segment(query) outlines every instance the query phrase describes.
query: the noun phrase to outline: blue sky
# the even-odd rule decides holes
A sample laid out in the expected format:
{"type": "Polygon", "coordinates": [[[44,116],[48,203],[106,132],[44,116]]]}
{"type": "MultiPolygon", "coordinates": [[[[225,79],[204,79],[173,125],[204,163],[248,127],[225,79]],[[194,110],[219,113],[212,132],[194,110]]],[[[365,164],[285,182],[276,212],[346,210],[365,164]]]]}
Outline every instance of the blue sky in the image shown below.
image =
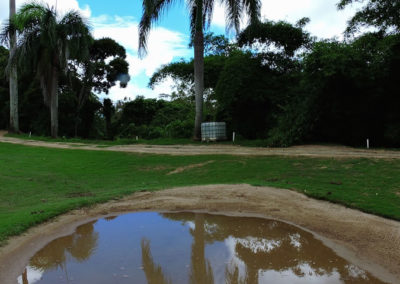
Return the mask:
{"type": "MultiPolygon", "coordinates": [[[[131,80],[126,88],[112,87],[109,96],[114,101],[126,98],[134,99],[138,95],[156,98],[162,93],[170,93],[173,89],[173,81],[169,79],[155,87],[154,91],[147,87],[149,78],[161,65],[184,58],[193,58],[193,51],[188,48],[189,38],[189,23],[186,6],[184,0],[177,1],[173,7],[165,13],[151,31],[148,40],[148,55],[140,60],[137,55],[138,41],[138,34],[137,27],[141,17],[142,10],[141,5],[141,0],[42,0],[50,5],[57,5],[58,10],[62,13],[71,9],[80,10],[83,15],[89,19],[95,38],[111,37],[124,46],[127,51],[127,59],[130,64],[130,72],[131,80]]],[[[273,20],[284,20],[294,23],[302,17],[309,17],[312,21],[305,27],[311,34],[320,38],[341,38],[347,21],[361,5],[352,6],[343,11],[338,11],[335,6],[339,0],[262,0],[261,14],[264,19],[273,20]]],[[[213,19],[210,30],[216,34],[225,34],[225,19],[224,8],[218,3],[214,9],[213,19]]],[[[8,16],[8,0],[0,0],[0,21],[3,22],[8,16]]],[[[16,0],[17,8],[27,1],[24,0],[16,0]]],[[[235,36],[231,32],[230,37],[235,36]]]]}
{"type": "MultiPolygon", "coordinates": [[[[111,0],[87,0],[78,2],[83,7],[87,5],[91,8],[91,14],[94,18],[105,14],[112,15],[117,15],[121,17],[133,17],[136,21],[140,21],[142,10],[142,1],[138,0],[134,1],[124,0],[116,0],[114,5],[110,4],[111,0]]],[[[188,21],[186,17],[187,10],[184,5],[178,5],[179,3],[177,1],[163,18],[159,24],[165,28],[171,30],[175,30],[185,34],[187,34],[189,30],[188,27],[188,21]]]]}

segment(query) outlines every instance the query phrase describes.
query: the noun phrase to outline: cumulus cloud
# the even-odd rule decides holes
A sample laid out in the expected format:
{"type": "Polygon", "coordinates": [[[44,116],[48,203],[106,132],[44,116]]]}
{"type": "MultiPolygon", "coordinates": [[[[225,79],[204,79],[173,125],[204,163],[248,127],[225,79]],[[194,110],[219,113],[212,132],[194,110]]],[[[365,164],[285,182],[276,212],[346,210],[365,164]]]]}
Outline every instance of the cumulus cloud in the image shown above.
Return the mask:
{"type": "Polygon", "coordinates": [[[184,57],[190,55],[190,50],[187,48],[189,37],[181,33],[173,31],[160,27],[153,28],[150,32],[147,43],[147,56],[141,59],[138,58],[138,24],[133,18],[129,17],[122,18],[118,17],[101,16],[96,18],[92,18],[91,21],[95,38],[108,37],[112,38],[125,47],[128,52],[127,60],[131,63],[133,68],[130,72],[131,75],[137,75],[143,72],[148,76],[151,76],[157,68],[164,64],[171,62],[175,58],[184,57]]]}
{"type": "Polygon", "coordinates": [[[160,27],[153,28],[150,32],[147,43],[147,55],[143,58],[138,58],[138,23],[133,17],[123,17],[102,15],[91,19],[91,24],[93,28],[93,33],[95,38],[109,37],[112,38],[125,47],[127,51],[127,60],[130,66],[129,74],[133,80],[129,82],[127,88],[122,89],[117,86],[110,90],[110,98],[114,100],[119,100],[125,98],[133,98],[137,95],[143,95],[147,97],[156,97],[162,93],[171,93],[172,89],[172,80],[168,80],[158,86],[153,90],[143,87],[146,83],[135,82],[134,78],[138,76],[142,77],[149,77],[161,66],[182,57],[186,57],[191,55],[191,51],[187,48],[189,37],[181,33],[160,27]]]}
{"type": "Polygon", "coordinates": [[[159,98],[159,94],[169,94],[173,91],[174,87],[173,88],[174,83],[171,78],[167,78],[165,81],[159,84],[153,89],[145,87],[141,87],[141,85],[136,82],[129,82],[126,88],[120,88],[116,86],[111,89],[108,95],[103,94],[99,95],[100,99],[108,98],[115,102],[119,100],[129,99],[132,100],[138,96],[143,96],[147,98],[159,98]]]}
{"type": "MultiPolygon", "coordinates": [[[[330,38],[335,37],[342,38],[342,34],[346,27],[348,19],[355,14],[356,10],[363,5],[358,3],[348,7],[344,10],[337,11],[336,4],[340,1],[336,0],[300,0],[302,1],[284,0],[277,1],[273,0],[262,0],[261,16],[264,19],[276,21],[283,20],[293,23],[304,17],[309,17],[312,21],[305,27],[311,34],[320,38],[330,38]]],[[[214,12],[212,24],[218,27],[225,28],[225,8],[221,5],[217,5],[214,12]]],[[[247,18],[245,18],[242,25],[245,26],[247,22],[247,18]]]]}
{"type": "MultiPolygon", "coordinates": [[[[91,16],[91,12],[90,7],[86,5],[82,7],[79,5],[78,0],[42,0],[38,2],[40,3],[41,2],[47,4],[51,7],[57,7],[57,10],[62,14],[70,10],[77,10],[81,12],[84,17],[88,18],[91,16]]],[[[0,1],[0,20],[2,24],[9,16],[9,1],[5,0],[1,0],[3,1],[0,1]]],[[[16,4],[17,10],[24,4],[32,1],[20,0],[16,0],[16,4]]]]}

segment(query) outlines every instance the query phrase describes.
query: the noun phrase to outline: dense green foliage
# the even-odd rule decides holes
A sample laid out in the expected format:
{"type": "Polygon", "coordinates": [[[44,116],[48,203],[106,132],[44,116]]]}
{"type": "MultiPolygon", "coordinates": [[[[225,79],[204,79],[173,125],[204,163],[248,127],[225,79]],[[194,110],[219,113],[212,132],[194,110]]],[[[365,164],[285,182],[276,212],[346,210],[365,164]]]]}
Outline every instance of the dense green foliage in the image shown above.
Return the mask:
{"type": "Polygon", "coordinates": [[[322,42],[315,45],[312,53],[306,57],[305,64],[305,82],[311,91],[314,126],[312,133],[314,140],[337,142],[355,145],[361,144],[362,138],[371,138],[375,145],[393,146],[400,147],[400,117],[397,110],[400,103],[400,98],[396,80],[400,75],[400,35],[386,36],[379,34],[366,34],[349,44],[334,42],[322,42]]]}
{"type": "Polygon", "coordinates": [[[186,100],[176,100],[170,101],[151,99],[146,99],[142,97],[137,97],[136,100],[125,103],[122,110],[120,120],[120,137],[125,138],[132,138],[136,136],[147,139],[153,139],[162,137],[189,138],[192,134],[193,129],[194,107],[194,103],[186,100]]]}
{"type": "Polygon", "coordinates": [[[398,173],[400,169],[400,160],[343,159],[345,160],[329,159],[276,157],[212,156],[178,156],[146,155],[100,151],[64,150],[24,146],[0,143],[0,241],[4,241],[9,236],[20,233],[34,225],[72,209],[116,198],[141,190],[155,190],[180,186],[223,183],[228,184],[245,183],[255,185],[265,185],[296,190],[313,197],[339,203],[371,213],[400,220],[399,194],[400,180],[398,173]],[[206,162],[213,161],[200,168],[192,168],[170,176],[166,174],[180,167],[206,162]]]}
{"type": "Polygon", "coordinates": [[[0,127],[5,129],[8,124],[8,119],[5,114],[10,102],[5,94],[9,91],[2,87],[6,84],[5,72],[10,65],[18,65],[18,80],[20,115],[20,129],[24,132],[31,132],[42,135],[51,133],[54,138],[59,134],[59,125],[61,135],[89,137],[102,137],[106,131],[100,110],[102,106],[98,99],[92,92],[105,93],[119,81],[121,87],[125,87],[129,80],[125,49],[113,40],[108,38],[94,40],[90,34],[88,25],[78,12],[70,11],[61,17],[54,8],[41,3],[32,2],[23,5],[19,10],[2,28],[0,36],[0,42],[6,43],[12,30],[18,30],[18,45],[15,55],[6,61],[8,51],[1,47],[0,56],[1,81],[0,98],[0,108],[4,111],[0,117],[0,127]],[[44,105],[50,107],[50,115],[46,113],[44,105]],[[40,91],[43,95],[43,99],[38,98],[40,91]],[[61,110],[59,115],[59,106],[61,110]]]}
{"type": "Polygon", "coordinates": [[[341,0],[338,4],[339,9],[343,9],[354,2],[360,2],[365,4],[361,10],[357,11],[355,15],[350,19],[348,27],[346,31],[348,33],[353,33],[361,27],[366,26],[372,26],[389,33],[395,31],[400,32],[400,1],[394,0],[341,0]]]}
{"type": "Polygon", "coordinates": [[[274,44],[274,47],[283,49],[284,55],[293,56],[296,50],[311,43],[310,35],[303,30],[304,25],[309,22],[309,18],[303,18],[298,22],[297,26],[294,26],[289,23],[284,21],[275,22],[269,21],[263,22],[258,22],[252,25],[250,25],[239,34],[238,39],[238,44],[242,46],[245,45],[252,45],[258,43],[269,45],[274,44]]]}
{"type": "MultiPolygon", "coordinates": [[[[398,20],[398,3],[382,0],[366,0],[363,9],[358,12],[350,22],[348,32],[365,25],[377,27],[377,31],[354,35],[342,41],[318,39],[312,37],[303,29],[310,19],[302,18],[294,25],[284,21],[253,22],[238,35],[236,41],[230,41],[222,35],[204,34],[204,121],[226,121],[228,130],[228,138],[234,130],[239,139],[257,139],[257,145],[270,146],[288,146],[301,143],[338,143],[362,147],[368,138],[373,147],[400,147],[400,100],[397,81],[400,76],[400,39],[398,20]]],[[[119,76],[128,72],[124,48],[111,39],[93,40],[89,53],[89,59],[82,61],[74,60],[69,63],[69,76],[60,76],[60,136],[102,139],[121,139],[189,138],[192,134],[195,100],[194,59],[182,60],[162,66],[150,79],[149,86],[153,87],[170,77],[177,83],[172,94],[160,94],[160,99],[147,99],[139,96],[135,99],[116,102],[105,100],[101,102],[93,93],[106,93],[118,80],[123,88],[130,77],[119,76]]],[[[21,73],[19,84],[20,96],[20,122],[22,131],[39,135],[49,135],[48,116],[40,99],[40,86],[37,80],[31,80],[32,72],[21,73]]],[[[3,79],[0,83],[0,128],[8,127],[8,85],[3,79]]],[[[0,73],[6,68],[8,51],[2,47],[0,51],[0,73]]],[[[342,8],[355,1],[341,0],[337,7],[342,8]]]]}
{"type": "MultiPolygon", "coordinates": [[[[210,26],[213,14],[215,4],[214,0],[191,0],[187,2],[187,7],[189,12],[191,41],[191,45],[194,50],[193,67],[193,81],[195,100],[195,115],[193,137],[194,140],[201,140],[201,124],[203,121],[203,111],[205,87],[204,84],[204,55],[205,49],[208,39],[203,37],[205,30],[210,26]]],[[[238,0],[232,1],[220,0],[221,7],[225,7],[226,19],[225,17],[227,30],[234,28],[238,34],[241,20],[247,15],[249,23],[255,23],[260,21],[261,0],[238,0]]],[[[146,54],[147,42],[147,37],[153,24],[157,22],[166,11],[178,1],[170,0],[144,0],[142,5],[143,9],[141,20],[139,24],[139,56],[146,54]]],[[[218,39],[213,42],[218,44],[218,39]]]]}
{"type": "MultiPolygon", "coordinates": [[[[277,146],[287,146],[299,143],[327,142],[359,146],[364,145],[367,138],[376,146],[400,147],[400,116],[396,110],[400,104],[396,80],[400,75],[399,65],[400,51],[400,34],[366,33],[348,42],[329,40],[316,41],[301,29],[308,19],[303,19],[295,26],[285,22],[273,22],[259,23],[244,30],[238,37],[239,46],[230,44],[228,49],[220,44],[215,46],[221,51],[205,57],[205,78],[213,78],[205,80],[211,102],[207,109],[211,120],[219,120],[227,122],[229,133],[233,131],[247,139],[265,139],[264,145],[277,146]]],[[[152,86],[169,76],[181,84],[185,81],[189,87],[193,80],[190,69],[191,61],[182,61],[164,66],[155,73],[151,80],[152,86]]]]}
{"type": "Polygon", "coordinates": [[[32,2],[23,5],[4,27],[0,35],[0,41],[6,41],[11,33],[17,31],[18,35],[18,42],[15,53],[11,53],[9,63],[12,67],[17,65],[21,69],[26,69],[30,71],[32,76],[34,73],[39,81],[45,104],[50,108],[51,136],[55,138],[58,134],[58,92],[60,75],[67,69],[69,59],[84,60],[88,53],[88,49],[90,42],[89,28],[80,14],[76,11],[70,11],[61,18],[57,13],[54,7],[47,6],[43,4],[32,2]]]}

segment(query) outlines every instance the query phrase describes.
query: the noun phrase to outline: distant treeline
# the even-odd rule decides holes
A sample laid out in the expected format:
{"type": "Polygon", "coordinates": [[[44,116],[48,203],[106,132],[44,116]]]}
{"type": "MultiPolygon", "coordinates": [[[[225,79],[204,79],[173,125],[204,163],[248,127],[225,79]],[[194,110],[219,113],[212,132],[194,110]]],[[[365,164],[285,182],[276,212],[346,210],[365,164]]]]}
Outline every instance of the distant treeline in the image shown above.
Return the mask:
{"type": "MultiPolygon", "coordinates": [[[[246,139],[265,139],[265,145],[276,146],[287,146],[299,143],[338,143],[357,146],[364,145],[367,138],[376,146],[400,147],[400,90],[398,81],[400,77],[400,34],[368,33],[342,43],[335,40],[316,40],[303,31],[302,26],[293,26],[284,22],[267,22],[254,29],[248,28],[240,35],[236,44],[231,44],[223,37],[210,35],[206,36],[205,84],[208,88],[207,104],[208,120],[226,121],[230,132],[234,131],[246,139]]],[[[168,76],[172,76],[176,80],[178,89],[185,82],[184,87],[193,83],[192,62],[183,61],[166,65],[153,75],[150,85],[156,84],[168,76]]]]}
{"type": "MultiPolygon", "coordinates": [[[[308,19],[302,19],[295,25],[285,22],[264,22],[248,27],[239,35],[234,43],[228,41],[224,36],[205,35],[205,96],[204,117],[206,121],[226,121],[229,135],[234,130],[238,136],[247,139],[263,139],[266,146],[286,146],[302,143],[337,143],[356,146],[364,145],[367,137],[373,146],[400,147],[400,34],[398,28],[379,30],[362,34],[356,37],[348,34],[345,40],[321,40],[311,37],[304,29],[308,19]]],[[[193,135],[194,97],[193,60],[186,61],[182,60],[161,67],[151,78],[149,86],[153,86],[171,76],[176,84],[173,94],[162,94],[159,99],[149,99],[139,96],[134,100],[112,102],[108,99],[101,101],[92,92],[84,103],[79,104],[79,88],[75,88],[65,76],[60,78],[59,99],[59,136],[112,139],[137,136],[149,139],[163,137],[189,138],[193,135]]],[[[50,135],[49,114],[44,105],[39,82],[28,71],[19,75],[19,91],[20,125],[21,131],[38,135],[50,135]]],[[[8,50],[0,46],[0,128],[7,128],[9,116],[9,93],[4,71],[7,64],[8,50]]]]}

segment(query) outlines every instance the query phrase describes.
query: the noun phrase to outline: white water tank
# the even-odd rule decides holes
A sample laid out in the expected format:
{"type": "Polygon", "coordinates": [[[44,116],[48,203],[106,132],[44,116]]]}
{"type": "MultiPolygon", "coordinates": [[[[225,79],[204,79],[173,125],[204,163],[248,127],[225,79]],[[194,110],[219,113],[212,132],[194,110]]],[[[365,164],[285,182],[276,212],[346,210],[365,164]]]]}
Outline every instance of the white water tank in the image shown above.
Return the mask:
{"type": "Polygon", "coordinates": [[[225,140],[227,139],[226,134],[226,123],[224,122],[207,122],[201,124],[201,131],[202,141],[210,141],[225,140]]]}

